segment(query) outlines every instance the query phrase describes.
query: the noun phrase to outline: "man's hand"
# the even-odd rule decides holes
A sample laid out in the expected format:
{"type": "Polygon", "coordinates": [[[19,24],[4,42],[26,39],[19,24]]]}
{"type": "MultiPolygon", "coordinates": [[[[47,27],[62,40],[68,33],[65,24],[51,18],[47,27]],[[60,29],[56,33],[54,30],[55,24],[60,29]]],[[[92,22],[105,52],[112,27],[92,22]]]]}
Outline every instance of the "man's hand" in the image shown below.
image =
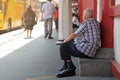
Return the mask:
{"type": "Polygon", "coordinates": [[[72,33],[71,35],[66,38],[63,42],[64,43],[69,41],[73,39],[77,36],[75,33],[72,33]]]}

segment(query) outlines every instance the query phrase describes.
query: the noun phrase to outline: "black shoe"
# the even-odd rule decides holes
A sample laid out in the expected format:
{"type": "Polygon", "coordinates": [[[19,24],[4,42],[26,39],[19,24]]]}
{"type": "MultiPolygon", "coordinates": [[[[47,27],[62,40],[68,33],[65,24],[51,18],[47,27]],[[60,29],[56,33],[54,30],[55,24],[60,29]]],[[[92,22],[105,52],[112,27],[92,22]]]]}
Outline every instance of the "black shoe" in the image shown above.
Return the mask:
{"type": "Polygon", "coordinates": [[[45,35],[44,38],[47,38],[47,35],[45,35]]]}
{"type": "Polygon", "coordinates": [[[67,69],[68,67],[68,65],[66,61],[64,59],[64,63],[62,67],[59,71],[62,71],[67,69]]]}
{"type": "Polygon", "coordinates": [[[67,63],[68,64],[68,68],[73,70],[77,69],[76,68],[72,61],[67,63]]]}
{"type": "Polygon", "coordinates": [[[53,37],[48,37],[48,39],[53,39],[53,37]]]}
{"type": "Polygon", "coordinates": [[[68,68],[67,64],[65,67],[65,65],[58,71],[62,71],[67,69],[68,68]]]}
{"type": "Polygon", "coordinates": [[[71,70],[67,69],[60,72],[60,73],[55,76],[59,78],[72,76],[76,75],[75,70],[71,70]]]}

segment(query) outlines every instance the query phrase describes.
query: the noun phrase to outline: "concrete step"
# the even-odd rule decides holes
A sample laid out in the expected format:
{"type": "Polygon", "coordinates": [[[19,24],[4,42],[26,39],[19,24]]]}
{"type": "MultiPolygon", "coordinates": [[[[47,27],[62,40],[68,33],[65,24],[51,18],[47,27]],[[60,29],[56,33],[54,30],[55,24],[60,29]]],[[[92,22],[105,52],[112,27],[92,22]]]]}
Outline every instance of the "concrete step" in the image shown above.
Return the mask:
{"type": "Polygon", "coordinates": [[[87,77],[85,76],[90,77],[113,77],[113,75],[111,70],[111,66],[110,63],[111,65],[111,60],[115,59],[114,58],[114,53],[113,49],[105,48],[101,48],[97,53],[94,59],[80,58],[79,60],[80,68],[79,66],[80,70],[80,76],[84,76],[87,77]]]}
{"type": "Polygon", "coordinates": [[[113,75],[111,71],[110,61],[112,60],[107,60],[93,59],[80,59],[80,76],[82,76],[87,77],[85,76],[90,77],[113,77],[113,75]]]}

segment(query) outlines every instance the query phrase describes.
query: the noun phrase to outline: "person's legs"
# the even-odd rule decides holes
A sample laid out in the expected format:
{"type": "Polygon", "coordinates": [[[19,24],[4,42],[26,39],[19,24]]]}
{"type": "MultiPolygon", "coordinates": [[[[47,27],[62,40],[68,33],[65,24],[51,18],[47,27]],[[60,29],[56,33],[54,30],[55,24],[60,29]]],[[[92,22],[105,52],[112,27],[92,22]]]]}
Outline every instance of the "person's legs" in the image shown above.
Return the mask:
{"type": "Polygon", "coordinates": [[[72,76],[76,74],[75,71],[76,68],[72,62],[71,57],[71,53],[70,42],[68,42],[63,44],[62,44],[60,48],[60,51],[61,59],[64,60],[64,63],[61,73],[60,73],[55,76],[59,78],[62,77],[72,76]],[[65,65],[65,63],[66,63],[66,64],[65,65]],[[67,68],[66,69],[66,67],[67,67],[67,68]]]}
{"type": "Polygon", "coordinates": [[[60,55],[62,60],[66,61],[67,65],[67,70],[66,67],[65,69],[63,65],[63,68],[62,73],[61,73],[55,76],[59,78],[63,77],[72,76],[76,74],[75,71],[76,68],[73,63],[71,59],[71,56],[83,58],[91,58],[87,56],[82,53],[76,49],[76,47],[73,40],[70,41],[61,45],[60,50],[60,55]]]}
{"type": "Polygon", "coordinates": [[[30,30],[30,34],[29,36],[31,39],[32,30],[30,30]]]}
{"type": "Polygon", "coordinates": [[[56,31],[58,32],[58,20],[55,20],[56,31]]]}
{"type": "Polygon", "coordinates": [[[85,55],[81,52],[77,50],[73,40],[70,41],[65,43],[61,45],[60,50],[60,55],[62,60],[71,60],[71,56],[83,58],[91,58],[85,55]]]}
{"type": "Polygon", "coordinates": [[[58,71],[62,71],[68,68],[67,62],[68,61],[64,60],[63,65],[61,69],[58,71]]]}
{"type": "Polygon", "coordinates": [[[30,30],[26,29],[27,33],[27,37],[26,38],[30,37],[29,36],[29,31],[30,30]]]}
{"type": "Polygon", "coordinates": [[[59,70],[61,71],[68,68],[67,63],[66,59],[67,60],[69,60],[67,59],[71,60],[71,56],[67,54],[68,52],[67,53],[69,45],[66,43],[65,43],[61,45],[60,50],[60,55],[62,60],[64,60],[64,62],[63,67],[59,70]],[[67,57],[68,58],[66,58],[66,57],[67,57]]]}
{"type": "MultiPolygon", "coordinates": [[[[67,42],[62,45],[61,44],[60,51],[61,59],[65,61],[66,61],[67,65],[68,63],[72,64],[71,63],[73,64],[71,58],[71,56],[73,56],[74,51],[72,49],[73,44],[72,46],[73,41],[72,40],[68,42],[67,42]]],[[[74,67],[73,68],[75,69],[75,66],[73,65],[74,67]]]]}
{"type": "Polygon", "coordinates": [[[44,36],[45,34],[44,38],[46,38],[48,35],[48,19],[45,19],[44,22],[44,36]]]}
{"type": "Polygon", "coordinates": [[[30,37],[29,36],[29,25],[26,25],[26,35],[27,33],[26,38],[30,37]]]}
{"type": "Polygon", "coordinates": [[[49,30],[48,34],[49,32],[48,37],[49,39],[53,39],[52,35],[51,37],[52,34],[52,30],[53,18],[50,18],[48,22],[49,30]]]}
{"type": "Polygon", "coordinates": [[[30,25],[29,36],[29,38],[31,38],[33,27],[33,25],[30,25]]]}
{"type": "Polygon", "coordinates": [[[65,43],[63,43],[60,47],[60,55],[62,60],[71,60],[71,56],[69,52],[71,51],[70,48],[69,42],[65,43]]]}

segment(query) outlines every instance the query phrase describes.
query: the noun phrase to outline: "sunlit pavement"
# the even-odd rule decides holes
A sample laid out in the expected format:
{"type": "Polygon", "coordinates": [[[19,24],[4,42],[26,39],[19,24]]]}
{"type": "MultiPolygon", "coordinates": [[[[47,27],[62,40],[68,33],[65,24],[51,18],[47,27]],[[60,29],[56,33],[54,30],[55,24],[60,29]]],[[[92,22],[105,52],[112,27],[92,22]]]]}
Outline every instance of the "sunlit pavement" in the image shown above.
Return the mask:
{"type": "Polygon", "coordinates": [[[43,35],[44,32],[42,31],[44,31],[43,22],[38,22],[38,24],[34,26],[33,33],[32,34],[32,38],[28,39],[26,37],[26,31],[25,33],[24,29],[21,29],[10,32],[0,35],[0,58],[2,58],[6,56],[15,50],[23,46],[33,40],[37,38],[42,35],[43,35]]]}
{"type": "Polygon", "coordinates": [[[26,32],[24,32],[24,29],[22,29],[14,31],[0,35],[0,80],[115,80],[114,78],[110,78],[94,77],[81,77],[79,76],[79,72],[78,59],[74,58],[73,59],[74,64],[77,66],[77,71],[76,69],[77,74],[76,76],[63,78],[56,78],[55,76],[60,68],[62,63],[60,59],[59,50],[59,46],[54,43],[57,41],[57,34],[55,30],[53,31],[53,35],[54,39],[50,40],[49,39],[45,39],[43,34],[44,32],[43,22],[37,22],[39,23],[35,26],[34,27],[32,35],[32,38],[28,39],[26,39],[26,32]]]}

